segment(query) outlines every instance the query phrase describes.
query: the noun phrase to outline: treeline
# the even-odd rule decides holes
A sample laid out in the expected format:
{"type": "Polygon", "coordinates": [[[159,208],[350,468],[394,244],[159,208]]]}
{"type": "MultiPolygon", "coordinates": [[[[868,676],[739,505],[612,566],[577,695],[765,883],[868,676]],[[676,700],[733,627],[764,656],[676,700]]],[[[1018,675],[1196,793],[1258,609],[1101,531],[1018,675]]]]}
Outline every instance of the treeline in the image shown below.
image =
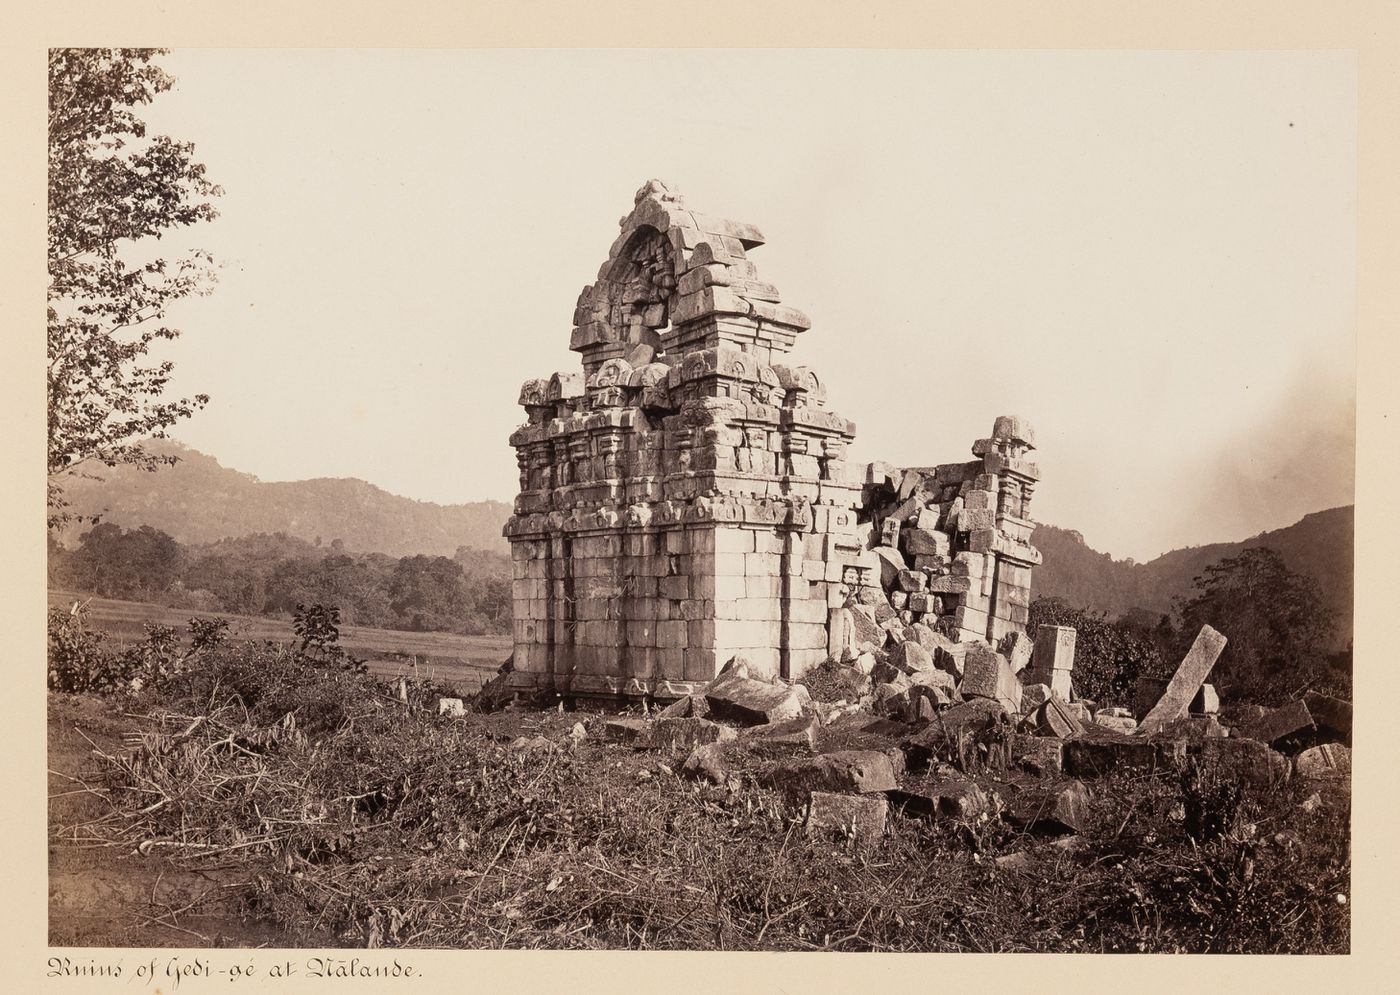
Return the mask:
{"type": "Polygon", "coordinates": [[[49,539],[49,585],[107,597],[150,602],[181,608],[249,615],[291,615],[299,604],[335,605],[344,624],[406,630],[483,634],[509,631],[511,620],[510,560],[506,555],[461,547],[453,558],[425,555],[394,557],[377,553],[346,553],[339,538],[325,546],[281,533],[252,535],[205,544],[182,544],[166,533],[148,526],[126,529],[104,522],[83,533],[73,549],[49,539]]]}
{"type": "Polygon", "coordinates": [[[1131,705],[1139,677],[1169,678],[1204,624],[1209,624],[1229,640],[1209,678],[1225,697],[1274,706],[1311,690],[1348,699],[1352,696],[1352,651],[1349,631],[1338,633],[1339,619],[1328,608],[1316,581],[1288,569],[1278,553],[1267,547],[1251,547],[1207,566],[1194,580],[1191,591],[1174,599],[1171,613],[1155,613],[1137,607],[1112,618],[1105,613],[1082,609],[1059,597],[1039,598],[1031,604],[1029,629],[1033,632],[1042,623],[1076,628],[1075,692],[1102,704],[1131,705]],[[1342,636],[1346,647],[1339,651],[1329,648],[1342,636]]]}

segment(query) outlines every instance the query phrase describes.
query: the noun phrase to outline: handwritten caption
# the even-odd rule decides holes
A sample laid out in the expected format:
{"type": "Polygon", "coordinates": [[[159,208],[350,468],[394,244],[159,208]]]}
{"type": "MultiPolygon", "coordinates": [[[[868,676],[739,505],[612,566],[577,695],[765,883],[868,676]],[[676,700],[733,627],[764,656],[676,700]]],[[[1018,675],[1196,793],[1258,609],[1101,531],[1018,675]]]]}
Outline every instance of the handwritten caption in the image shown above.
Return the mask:
{"type": "Polygon", "coordinates": [[[47,978],[87,978],[125,981],[129,983],[167,985],[169,991],[178,991],[182,983],[299,978],[340,979],[415,979],[423,976],[418,967],[397,957],[349,956],[309,956],[297,959],[281,958],[267,963],[247,955],[228,960],[207,956],[169,955],[135,961],[128,958],[109,959],[54,956],[47,959],[47,978]]]}

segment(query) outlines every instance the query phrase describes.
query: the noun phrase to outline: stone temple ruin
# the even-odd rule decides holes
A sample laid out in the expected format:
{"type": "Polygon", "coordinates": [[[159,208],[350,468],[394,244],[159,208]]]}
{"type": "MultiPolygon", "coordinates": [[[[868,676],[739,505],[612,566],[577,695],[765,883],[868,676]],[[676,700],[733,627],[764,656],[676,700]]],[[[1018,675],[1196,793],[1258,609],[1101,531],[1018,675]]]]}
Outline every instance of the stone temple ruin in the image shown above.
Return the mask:
{"type": "Polygon", "coordinates": [[[809,320],[762,280],[747,255],[765,241],[756,227],[691,211],[677,192],[655,179],[640,189],[597,277],[578,297],[570,348],[582,356],[582,369],[524,382],[519,398],[529,420],[509,440],[517,451],[521,488],[505,531],[513,557],[514,688],[562,693],[684,696],[709,683],[730,660],[741,656],[754,676],[794,679],[830,657],[847,657],[916,625],[946,642],[985,640],[1024,664],[1031,569],[1040,559],[1030,542],[1029,506],[1039,470],[1024,458],[1035,442],[1030,425],[1016,417],[997,418],[990,437],[973,443],[971,461],[898,471],[881,463],[852,469],[845,458],[856,427],[829,407],[820,375],[787,357],[809,320]]]}

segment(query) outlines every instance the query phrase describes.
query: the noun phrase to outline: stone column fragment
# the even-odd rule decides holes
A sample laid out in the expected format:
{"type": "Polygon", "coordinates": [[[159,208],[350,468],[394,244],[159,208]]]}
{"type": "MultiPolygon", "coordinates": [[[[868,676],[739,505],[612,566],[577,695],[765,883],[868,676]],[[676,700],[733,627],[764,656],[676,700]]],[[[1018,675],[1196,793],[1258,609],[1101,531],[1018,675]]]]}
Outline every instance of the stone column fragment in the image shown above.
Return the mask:
{"type": "Polygon", "coordinates": [[[1184,715],[1226,645],[1227,638],[1209,625],[1204,625],[1157,703],[1142,720],[1138,730],[1145,735],[1159,731],[1168,723],[1184,715]]]}

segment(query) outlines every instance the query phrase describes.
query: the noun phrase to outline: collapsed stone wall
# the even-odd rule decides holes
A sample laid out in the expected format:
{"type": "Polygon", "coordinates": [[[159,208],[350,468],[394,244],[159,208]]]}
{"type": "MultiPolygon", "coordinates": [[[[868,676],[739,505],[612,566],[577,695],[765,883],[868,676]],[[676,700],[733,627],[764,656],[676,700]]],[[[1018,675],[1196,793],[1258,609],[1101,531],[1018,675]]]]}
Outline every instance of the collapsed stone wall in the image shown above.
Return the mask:
{"type": "Polygon", "coordinates": [[[999,419],[992,438],[973,447],[978,460],[894,477],[879,468],[851,472],[845,457],[856,426],[827,407],[825,389],[814,370],[785,363],[785,355],[811,322],[759,277],[747,253],[764,242],[756,227],[691,211],[676,191],[653,179],[639,190],[597,277],[579,296],[569,348],[581,354],[583,369],[524,382],[519,396],[528,422],[511,436],[520,471],[520,492],[505,531],[513,553],[514,687],[574,694],[683,695],[707,684],[734,656],[744,656],[754,676],[794,678],[828,658],[831,614],[880,585],[893,561],[867,533],[872,514],[885,530],[896,519],[903,534],[889,548],[916,558],[909,566],[925,574],[924,600],[895,610],[943,620],[950,634],[995,639],[1023,623],[1033,552],[1025,510],[1037,473],[1021,456],[1032,443],[1029,428],[1017,419],[999,419]],[[891,490],[898,505],[871,511],[891,490]]]}
{"type": "Polygon", "coordinates": [[[1031,570],[1041,559],[1029,540],[1034,528],[1028,509],[1039,474],[1038,467],[1023,457],[1034,445],[1034,430],[1023,418],[1004,416],[996,418],[991,436],[973,443],[975,461],[901,470],[879,462],[868,467],[862,497],[860,540],[868,551],[861,559],[880,586],[857,594],[858,602],[874,609],[877,625],[897,629],[922,621],[955,640],[985,639],[997,645],[1013,633],[1024,633],[1029,616],[1031,570]]]}

